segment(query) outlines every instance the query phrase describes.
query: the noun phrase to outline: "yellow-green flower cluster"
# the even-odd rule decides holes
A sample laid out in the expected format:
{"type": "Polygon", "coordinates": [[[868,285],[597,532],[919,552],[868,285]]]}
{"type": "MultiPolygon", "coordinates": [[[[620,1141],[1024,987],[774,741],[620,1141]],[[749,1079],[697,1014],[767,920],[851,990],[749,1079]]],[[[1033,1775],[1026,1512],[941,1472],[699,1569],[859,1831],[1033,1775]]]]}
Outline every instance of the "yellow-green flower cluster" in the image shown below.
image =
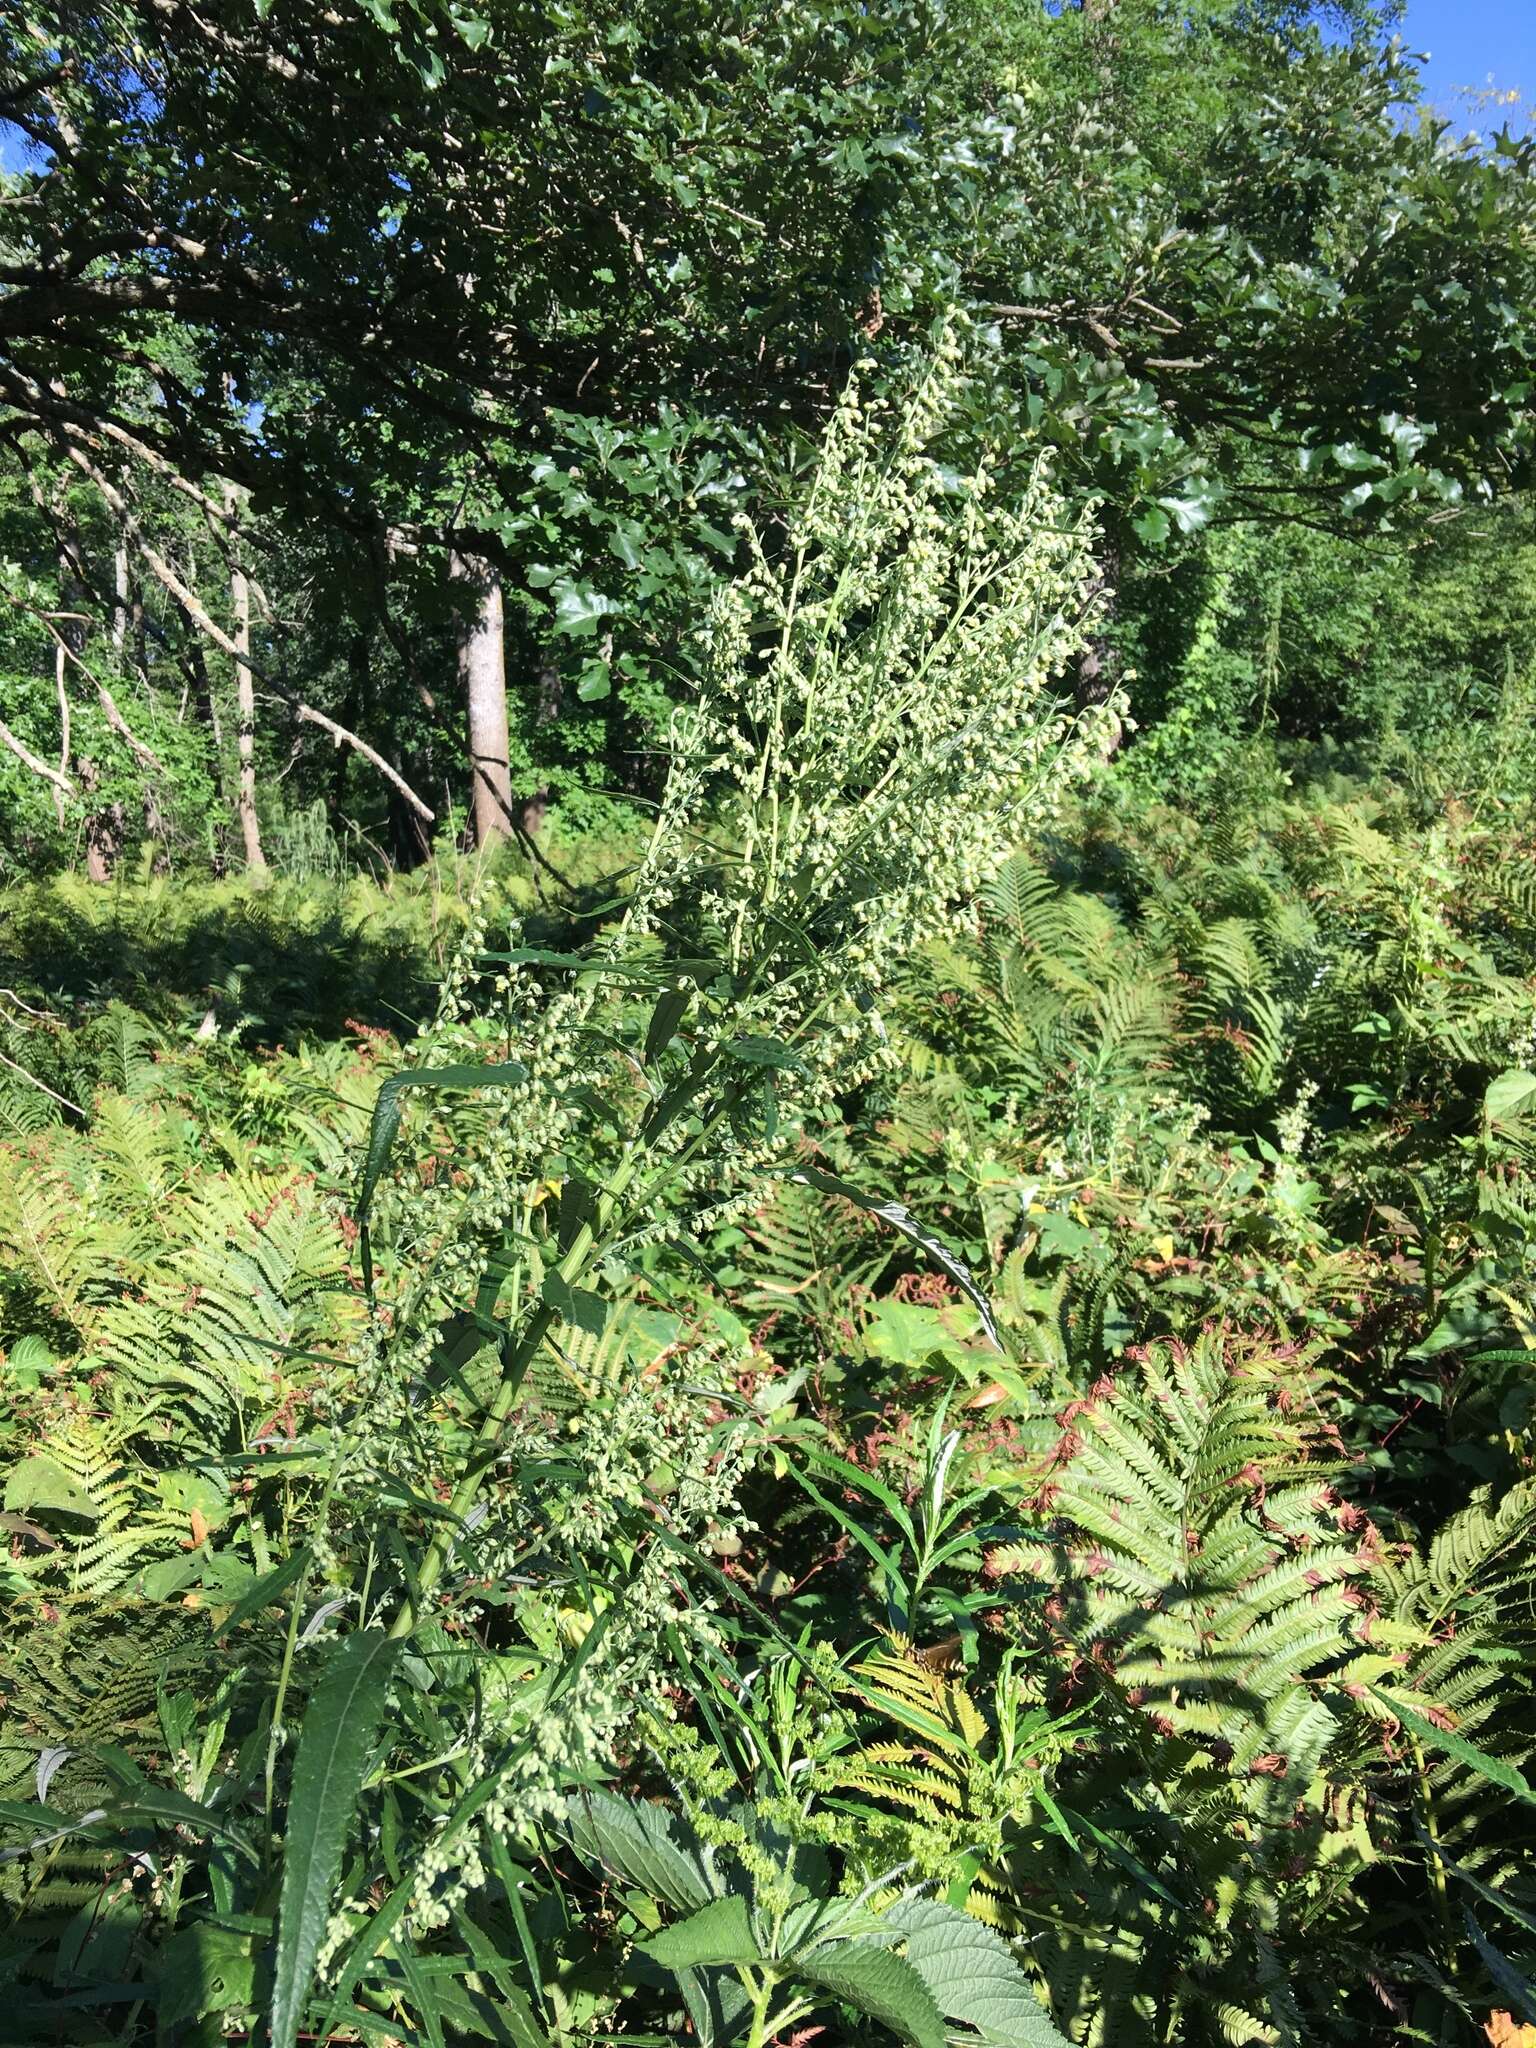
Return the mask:
{"type": "MultiPolygon", "coordinates": [[[[1007,494],[985,457],[960,475],[941,458],[961,416],[966,374],[958,326],[942,334],[918,383],[899,404],[850,386],[829,425],[816,478],[801,505],[770,530],[743,529],[746,570],[715,596],[706,623],[702,687],[674,718],[672,771],[621,912],[574,965],[509,948],[486,1004],[484,918],[473,916],[421,1063],[428,1067],[514,1060],[474,1109],[474,1136],[435,1178],[392,1205],[397,1282],[380,1327],[378,1421],[356,1453],[362,1480],[391,1469],[419,1495],[445,1483],[455,1505],[422,1568],[427,1590],[438,1585],[489,1465],[483,1453],[453,1480],[434,1469],[444,1436],[428,1392],[445,1322],[475,1301],[500,1332],[500,1394],[487,1394],[489,1442],[507,1427],[523,1372],[579,1292],[589,1305],[614,1291],[644,1246],[717,1227],[837,1111],[839,1097],[890,1058],[879,1002],[890,969],[921,940],[941,929],[1000,861],[1020,823],[1037,824],[1097,757],[1096,733],[1061,709],[1057,678],[1081,640],[1090,565],[1087,521],[1067,510],[1042,461],[1021,493],[1007,494]]],[[[448,1122],[466,1115],[459,1096],[432,1111],[448,1122]]]]}

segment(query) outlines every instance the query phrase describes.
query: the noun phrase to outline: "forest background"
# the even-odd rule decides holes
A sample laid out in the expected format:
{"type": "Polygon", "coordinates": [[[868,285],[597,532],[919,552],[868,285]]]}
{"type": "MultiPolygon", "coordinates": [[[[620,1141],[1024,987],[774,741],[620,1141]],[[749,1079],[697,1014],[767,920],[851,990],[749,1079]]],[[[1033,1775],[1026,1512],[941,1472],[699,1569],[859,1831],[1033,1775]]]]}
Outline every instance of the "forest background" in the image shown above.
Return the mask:
{"type": "Polygon", "coordinates": [[[1264,2042],[1536,2039],[1529,1848],[1536,923],[1535,141],[1507,99],[1435,117],[1393,14],[1359,0],[543,5],[425,0],[117,0],[23,7],[0,41],[0,1305],[12,1642],[0,1662],[10,2039],[516,2041],[1264,2042]]]}

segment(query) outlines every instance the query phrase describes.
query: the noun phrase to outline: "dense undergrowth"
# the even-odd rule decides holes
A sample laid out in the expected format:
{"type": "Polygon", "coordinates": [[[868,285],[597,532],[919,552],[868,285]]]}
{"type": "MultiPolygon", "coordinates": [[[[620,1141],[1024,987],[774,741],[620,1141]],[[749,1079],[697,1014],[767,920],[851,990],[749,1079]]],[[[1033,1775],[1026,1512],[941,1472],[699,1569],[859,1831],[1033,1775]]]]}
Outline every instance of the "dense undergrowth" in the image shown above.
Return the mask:
{"type": "MultiPolygon", "coordinates": [[[[883,776],[852,768],[861,624],[797,719],[743,661],[753,750],[699,832],[690,762],[733,762],[719,701],[643,856],[583,846],[572,892],[462,867],[405,885],[36,887],[0,912],[0,1340],[5,1345],[9,1644],[2,1662],[6,2037],[25,2041],[448,2040],[1195,2044],[1477,2040],[1532,2019],[1531,1749],[1536,1029],[1536,808],[1505,731],[1393,775],[1329,780],[1234,743],[1214,816],[1157,801],[1129,758],[1028,830],[977,801],[947,737],[887,739],[903,832],[892,835],[883,776]]],[[[1072,541],[1056,533],[1019,571],[1029,691],[1060,622],[1072,541]]],[[[922,560],[869,545],[894,617],[920,610],[922,560]]]]}

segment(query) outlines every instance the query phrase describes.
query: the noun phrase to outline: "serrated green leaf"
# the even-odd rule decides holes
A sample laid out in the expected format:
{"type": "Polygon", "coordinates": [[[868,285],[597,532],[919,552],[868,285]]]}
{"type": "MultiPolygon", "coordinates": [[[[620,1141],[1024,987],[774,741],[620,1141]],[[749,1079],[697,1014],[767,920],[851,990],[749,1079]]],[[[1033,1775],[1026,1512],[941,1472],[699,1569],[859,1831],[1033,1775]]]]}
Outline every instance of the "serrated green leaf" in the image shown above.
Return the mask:
{"type": "Polygon", "coordinates": [[[907,1962],[880,1946],[855,1940],[795,1960],[795,1971],[806,1983],[828,1991],[868,2017],[879,2020],[917,2048],[947,2048],[944,2022],[932,1995],[919,1973],[907,1962]]]}
{"type": "Polygon", "coordinates": [[[1490,1082],[1485,1093],[1483,1111],[1486,1124],[1492,1126],[1514,1126],[1536,1112],[1536,1074],[1514,1068],[1501,1073],[1490,1082]]]}
{"type": "Polygon", "coordinates": [[[251,2003],[255,1972],[254,1950],[256,1937],[252,1933],[203,1922],[184,1928],[160,1945],[155,1955],[156,2011],[161,2037],[175,2040],[182,2024],[209,2012],[219,2013],[251,2003]]]}
{"type": "Polygon", "coordinates": [[[545,1273],[541,1288],[541,1296],[544,1302],[573,1326],[592,1336],[601,1337],[609,1320],[610,1305],[603,1297],[589,1290],[572,1287],[556,1269],[545,1273]]]}
{"type": "Polygon", "coordinates": [[[753,1934],[746,1900],[738,1895],[714,1900],[697,1912],[637,1945],[654,1961],[671,1970],[691,1970],[719,1964],[751,1964],[760,1961],[760,1947],[753,1934]]]}
{"type": "Polygon", "coordinates": [[[697,1913],[715,1896],[698,1852],[684,1837],[686,1827],[663,1809],[641,1802],[628,1802],[600,1789],[574,1795],[566,1805],[566,1834],[578,1852],[680,1911],[697,1913]]]}
{"type": "Polygon", "coordinates": [[[922,1979],[944,2018],[975,2027],[996,2048],[1071,2048],[1063,2035],[1052,2025],[1009,1947],[1001,1937],[965,1913],[931,1900],[922,1899],[903,1902],[884,1917],[907,1934],[905,1959],[922,1979]]]}
{"type": "Polygon", "coordinates": [[[333,1890],[375,1736],[384,1711],[388,1682],[398,1646],[377,1630],[348,1636],[333,1654],[309,1702],[300,1731],[289,1804],[275,1953],[271,2019],[271,2048],[294,2048],[313,1978],[314,1965],[327,1928],[333,1890]]]}
{"type": "Polygon", "coordinates": [[[98,1519],[100,1510],[87,1491],[51,1458],[39,1453],[22,1460],[11,1472],[5,1485],[4,1506],[9,1511],[32,1509],[61,1512],[92,1520],[98,1519]]]}
{"type": "Polygon", "coordinates": [[[700,2048],[715,2048],[738,2038],[739,2023],[748,2015],[751,2001],[736,1972],[725,1966],[699,1971],[681,1970],[676,1973],[676,1982],[685,2004],[700,2048]]]}

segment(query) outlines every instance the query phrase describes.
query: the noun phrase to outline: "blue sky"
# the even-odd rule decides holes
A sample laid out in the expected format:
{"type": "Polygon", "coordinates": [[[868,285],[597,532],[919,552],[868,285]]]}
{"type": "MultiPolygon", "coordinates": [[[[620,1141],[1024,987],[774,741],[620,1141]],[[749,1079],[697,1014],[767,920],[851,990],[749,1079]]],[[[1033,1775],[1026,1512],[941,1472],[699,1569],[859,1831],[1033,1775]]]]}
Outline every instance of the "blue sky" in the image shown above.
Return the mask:
{"type": "Polygon", "coordinates": [[[24,142],[14,129],[7,124],[0,124],[0,171],[13,171],[21,168],[26,163],[26,151],[24,142]]]}
{"type": "Polygon", "coordinates": [[[1517,132],[1526,126],[1536,105],[1536,0],[1408,0],[1404,37],[1411,48],[1432,53],[1424,74],[1428,96],[1439,109],[1456,117],[1459,126],[1495,127],[1499,121],[1485,113],[1474,113],[1456,95],[1457,87],[1485,88],[1491,73],[1495,88],[1520,91],[1522,104],[1512,111],[1517,132]]]}

